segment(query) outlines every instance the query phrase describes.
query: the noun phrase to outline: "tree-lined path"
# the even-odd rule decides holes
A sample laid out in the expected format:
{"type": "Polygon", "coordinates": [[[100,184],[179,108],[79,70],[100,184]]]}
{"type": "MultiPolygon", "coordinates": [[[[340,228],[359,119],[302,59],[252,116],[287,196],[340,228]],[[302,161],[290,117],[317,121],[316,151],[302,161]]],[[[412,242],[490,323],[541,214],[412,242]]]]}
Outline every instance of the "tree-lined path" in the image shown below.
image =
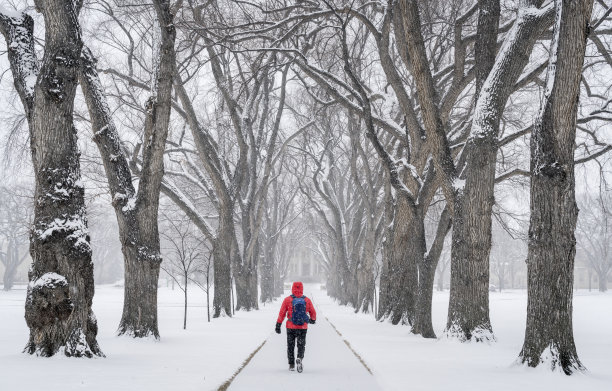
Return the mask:
{"type": "Polygon", "coordinates": [[[313,301],[317,311],[317,324],[309,326],[307,338],[303,372],[289,371],[286,354],[286,329],[284,323],[280,336],[272,332],[263,346],[232,382],[228,390],[233,391],[250,389],[248,390],[284,391],[289,389],[309,391],[316,390],[336,390],[340,391],[357,390],[363,390],[376,391],[381,389],[375,379],[347,346],[325,317],[325,312],[318,309],[317,303],[313,301]]]}

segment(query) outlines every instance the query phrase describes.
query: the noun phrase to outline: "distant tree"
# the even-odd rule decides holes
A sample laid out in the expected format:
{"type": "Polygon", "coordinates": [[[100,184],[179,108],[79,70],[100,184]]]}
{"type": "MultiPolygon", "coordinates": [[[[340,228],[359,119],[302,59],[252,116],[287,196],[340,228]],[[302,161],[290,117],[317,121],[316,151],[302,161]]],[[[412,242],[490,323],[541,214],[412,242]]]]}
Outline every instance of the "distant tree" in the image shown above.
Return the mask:
{"type": "MultiPolygon", "coordinates": [[[[161,236],[166,245],[161,249],[164,257],[161,267],[177,284],[184,294],[184,315],[183,328],[186,329],[187,323],[188,291],[189,283],[194,280],[196,272],[203,272],[202,266],[210,256],[210,251],[206,251],[205,242],[202,237],[198,233],[197,229],[187,218],[170,216],[166,212],[163,216],[161,236]]],[[[208,273],[210,272],[210,261],[205,267],[208,273]]],[[[206,292],[209,286],[207,285],[206,292]]]]}
{"type": "Polygon", "coordinates": [[[603,191],[596,195],[586,195],[582,196],[579,202],[580,213],[578,219],[576,237],[577,235],[577,251],[583,255],[591,269],[597,274],[599,291],[604,292],[608,290],[607,282],[612,270],[612,196],[608,193],[603,191]]]}
{"type": "Polygon", "coordinates": [[[208,250],[203,256],[201,262],[198,263],[198,267],[195,272],[196,272],[196,277],[201,276],[193,281],[205,292],[206,296],[207,319],[209,323],[211,321],[210,304],[210,297],[211,289],[213,285],[214,273],[213,267],[212,252],[209,248],[208,250]]]}
{"type": "Polygon", "coordinates": [[[13,287],[15,276],[20,265],[27,259],[29,254],[28,250],[30,225],[32,221],[32,213],[33,207],[32,203],[31,190],[24,187],[11,185],[10,187],[6,186],[0,186],[0,262],[4,265],[3,288],[6,292],[13,287]]]}

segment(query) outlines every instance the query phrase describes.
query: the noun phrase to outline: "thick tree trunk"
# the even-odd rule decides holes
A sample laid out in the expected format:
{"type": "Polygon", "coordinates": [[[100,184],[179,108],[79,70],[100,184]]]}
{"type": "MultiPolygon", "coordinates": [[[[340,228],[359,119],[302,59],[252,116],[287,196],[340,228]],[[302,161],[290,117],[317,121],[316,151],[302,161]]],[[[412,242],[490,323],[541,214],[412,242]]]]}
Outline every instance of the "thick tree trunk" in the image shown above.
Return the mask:
{"type": "Polygon", "coordinates": [[[575,196],[574,158],[577,110],[580,91],[580,84],[593,1],[555,0],[556,17],[547,76],[547,82],[538,119],[534,127],[531,142],[531,179],[530,222],[527,265],[528,271],[528,301],[525,340],[518,360],[532,367],[542,364],[561,370],[568,375],[584,369],[577,354],[573,336],[572,315],[572,305],[575,251],[576,242],[574,234],[578,212],[575,196]]]}
{"type": "Polygon", "coordinates": [[[29,274],[30,283],[27,291],[25,319],[30,331],[30,337],[25,349],[28,353],[51,357],[60,351],[67,356],[103,356],[96,340],[97,326],[91,307],[94,292],[93,267],[84,200],[84,189],[81,183],[79,156],[76,131],[73,122],[73,106],[77,83],[77,73],[82,43],[76,2],[55,0],[42,2],[37,0],[37,7],[44,14],[46,28],[45,41],[45,54],[35,89],[32,118],[31,143],[36,181],[34,226],[31,235],[30,251],[33,261],[29,274]]]}
{"type": "Polygon", "coordinates": [[[156,251],[149,252],[145,251],[153,246],[135,246],[130,243],[122,243],[125,269],[123,314],[118,329],[118,335],[126,335],[137,338],[152,337],[159,339],[157,315],[157,292],[161,258],[159,254],[159,243],[156,251]]]}
{"type": "Polygon", "coordinates": [[[225,207],[220,206],[220,215],[218,231],[216,239],[213,243],[214,288],[213,302],[213,317],[216,318],[222,316],[232,316],[232,308],[231,297],[232,293],[231,282],[231,262],[233,254],[232,223],[232,212],[227,213],[225,207]]]}
{"type": "Polygon", "coordinates": [[[400,323],[414,325],[418,283],[417,263],[422,259],[425,249],[424,228],[422,224],[422,220],[417,217],[408,202],[401,197],[397,201],[393,222],[393,226],[386,240],[384,251],[383,265],[381,274],[378,319],[390,319],[393,324],[400,323]]]}
{"type": "Polygon", "coordinates": [[[257,270],[256,266],[250,265],[244,265],[234,272],[236,287],[236,305],[235,310],[244,310],[249,311],[254,309],[258,309],[258,285],[257,270]]]}
{"type": "Polygon", "coordinates": [[[416,308],[415,321],[412,330],[413,334],[419,334],[426,338],[436,338],[436,335],[433,329],[432,318],[432,301],[436,262],[428,257],[423,260],[419,265],[419,281],[416,308]]]}
{"type": "Polygon", "coordinates": [[[448,320],[445,333],[448,337],[456,338],[462,341],[473,340],[478,342],[494,340],[489,314],[489,254],[491,246],[491,218],[494,199],[492,199],[495,174],[496,147],[489,140],[479,138],[477,148],[479,152],[470,155],[471,159],[468,164],[470,168],[466,173],[466,186],[458,191],[455,201],[453,223],[450,297],[448,313],[448,320]],[[472,184],[478,182],[477,186],[472,184]]]}

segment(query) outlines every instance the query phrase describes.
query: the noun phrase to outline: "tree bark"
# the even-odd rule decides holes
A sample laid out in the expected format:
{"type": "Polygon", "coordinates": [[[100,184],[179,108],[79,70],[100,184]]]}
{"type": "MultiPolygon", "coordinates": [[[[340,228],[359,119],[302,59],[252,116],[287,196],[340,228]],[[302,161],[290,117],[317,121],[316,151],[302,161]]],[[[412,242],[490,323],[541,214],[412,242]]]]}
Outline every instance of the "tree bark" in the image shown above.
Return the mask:
{"type": "Polygon", "coordinates": [[[91,306],[94,293],[93,268],[84,199],[84,189],[81,183],[80,166],[76,130],[73,123],[73,107],[77,84],[77,72],[82,44],[78,15],[81,4],[72,0],[36,1],[37,9],[43,13],[46,27],[45,38],[45,53],[34,91],[30,125],[32,153],[36,180],[34,225],[31,233],[30,250],[33,261],[30,271],[26,302],[26,322],[30,330],[30,337],[25,349],[27,353],[45,356],[52,356],[60,352],[68,356],[83,357],[103,356],[96,339],[97,325],[91,306]]]}
{"type": "Polygon", "coordinates": [[[233,231],[231,227],[233,225],[231,209],[229,215],[223,212],[226,208],[223,203],[220,203],[220,217],[217,238],[213,243],[214,293],[213,298],[213,317],[228,316],[232,316],[232,308],[231,297],[232,293],[231,282],[231,263],[233,251],[232,241],[233,235],[233,231]]]}
{"type": "Polygon", "coordinates": [[[578,357],[573,337],[572,314],[573,281],[576,244],[574,233],[578,211],[575,198],[574,158],[577,110],[580,93],[580,84],[593,1],[555,0],[556,17],[547,76],[547,83],[540,110],[531,138],[531,181],[530,220],[527,267],[528,271],[528,295],[527,318],[524,344],[519,356],[521,362],[533,367],[543,364],[554,370],[561,370],[568,375],[584,369],[578,357]]]}
{"type": "Polygon", "coordinates": [[[444,245],[444,241],[451,227],[451,212],[448,205],[443,211],[440,217],[435,238],[428,252],[422,256],[422,260],[419,264],[419,270],[418,292],[416,308],[416,317],[412,332],[421,335],[425,338],[436,338],[432,322],[432,302],[435,273],[442,251],[444,245]]]}
{"type": "Polygon", "coordinates": [[[421,219],[414,215],[414,210],[404,198],[400,196],[394,209],[393,226],[386,239],[381,276],[379,301],[378,320],[390,319],[393,325],[398,323],[414,325],[418,283],[417,265],[425,252],[425,245],[424,228],[421,219]]]}

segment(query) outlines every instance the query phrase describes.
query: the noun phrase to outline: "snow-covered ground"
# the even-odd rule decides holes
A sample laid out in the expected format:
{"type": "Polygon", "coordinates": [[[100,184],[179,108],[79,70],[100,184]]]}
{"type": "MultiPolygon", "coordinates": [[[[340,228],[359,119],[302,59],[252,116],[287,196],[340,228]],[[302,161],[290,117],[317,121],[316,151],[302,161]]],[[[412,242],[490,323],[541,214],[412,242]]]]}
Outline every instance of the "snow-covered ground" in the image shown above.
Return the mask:
{"type": "MultiPolygon", "coordinates": [[[[321,309],[371,369],[384,390],[410,390],[445,391],[449,390],[516,391],[575,391],[579,390],[600,391],[612,391],[612,293],[577,292],[574,299],[574,332],[579,356],[589,371],[585,374],[578,374],[570,377],[541,368],[533,369],[514,364],[522,345],[525,325],[527,296],[525,291],[507,291],[502,293],[494,292],[490,294],[491,318],[497,342],[491,344],[461,343],[445,339],[427,340],[410,334],[409,328],[374,322],[370,315],[356,314],[349,308],[338,306],[322,293],[318,293],[314,298],[321,309]]],[[[448,303],[448,292],[434,292],[434,304],[433,319],[435,332],[440,336],[445,326],[448,303]]]]}
{"type": "Polygon", "coordinates": [[[92,307],[99,325],[98,341],[107,358],[79,359],[62,357],[46,358],[33,357],[20,353],[27,342],[28,330],[23,316],[24,308],[25,290],[0,291],[0,390],[60,390],[117,391],[122,390],[141,391],[203,391],[215,390],[237,370],[248,355],[263,342],[274,328],[279,305],[260,306],[261,311],[237,312],[235,318],[213,319],[211,323],[206,322],[205,295],[195,287],[191,290],[187,329],[183,331],[183,293],[179,289],[159,288],[159,325],[161,340],[135,340],[128,337],[116,337],[115,333],[121,316],[124,289],[110,286],[97,286],[92,307]]]}
{"type": "MultiPolygon", "coordinates": [[[[114,335],[121,314],[123,289],[109,286],[96,287],[94,309],[100,327],[99,342],[107,357],[99,359],[38,358],[22,354],[28,331],[23,318],[24,289],[0,293],[0,390],[82,390],[95,391],[126,390],[167,391],[215,390],[234,374],[248,356],[267,338],[266,343],[231,384],[230,390],[288,390],[289,383],[302,385],[309,390],[436,390],[519,391],[612,390],[612,294],[578,292],[574,301],[575,336],[580,357],[589,370],[586,374],[569,377],[542,369],[534,370],[512,365],[521,347],[525,319],[526,293],[518,291],[491,294],[491,315],[498,342],[490,345],[464,344],[446,340],[427,340],[411,335],[408,328],[375,322],[371,315],[355,314],[348,308],[338,306],[314,284],[304,289],[317,308],[319,320],[308,332],[304,373],[287,372],[284,334],[276,335],[273,330],[280,302],[261,307],[261,311],[238,312],[234,319],[216,319],[210,324],[206,322],[203,294],[194,288],[191,298],[187,330],[182,330],[182,291],[160,288],[159,305],[161,341],[138,341],[114,335]],[[373,378],[341,339],[346,339],[373,372],[373,378]],[[343,336],[338,336],[324,318],[328,319],[343,336]]],[[[434,294],[434,324],[436,332],[441,333],[445,322],[448,292],[434,294]]]]}

